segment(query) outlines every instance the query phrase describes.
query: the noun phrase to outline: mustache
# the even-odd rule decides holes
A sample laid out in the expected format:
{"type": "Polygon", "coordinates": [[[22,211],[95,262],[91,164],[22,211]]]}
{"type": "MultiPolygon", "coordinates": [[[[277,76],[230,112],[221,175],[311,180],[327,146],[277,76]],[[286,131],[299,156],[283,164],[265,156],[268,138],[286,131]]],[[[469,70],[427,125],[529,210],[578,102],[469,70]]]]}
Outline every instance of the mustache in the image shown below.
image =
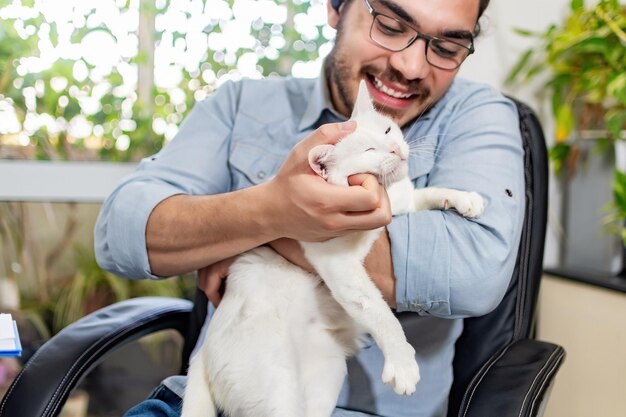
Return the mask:
{"type": "Polygon", "coordinates": [[[389,68],[382,70],[373,66],[367,66],[362,69],[365,74],[372,74],[378,78],[387,80],[405,86],[412,93],[422,97],[428,97],[430,94],[430,89],[423,84],[421,79],[409,80],[398,71],[392,68],[389,68]]]}

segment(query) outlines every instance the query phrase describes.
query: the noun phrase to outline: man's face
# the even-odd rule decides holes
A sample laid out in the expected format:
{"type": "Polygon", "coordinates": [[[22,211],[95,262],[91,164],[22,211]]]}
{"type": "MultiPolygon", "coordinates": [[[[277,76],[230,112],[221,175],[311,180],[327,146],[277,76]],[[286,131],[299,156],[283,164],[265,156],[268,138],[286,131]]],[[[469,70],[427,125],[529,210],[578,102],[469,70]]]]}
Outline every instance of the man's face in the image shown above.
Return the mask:
{"type": "MultiPolygon", "coordinates": [[[[398,52],[392,52],[380,46],[370,38],[369,33],[373,18],[363,0],[353,0],[351,4],[346,4],[337,12],[329,6],[329,24],[337,30],[336,45],[326,60],[326,69],[333,103],[338,111],[348,117],[351,113],[361,79],[365,80],[376,108],[389,115],[401,126],[418,117],[443,96],[452,82],[458,70],[443,70],[430,65],[426,59],[424,40],[418,39],[408,48],[398,52]]],[[[369,0],[376,12],[397,18],[424,34],[441,37],[450,32],[473,32],[477,17],[479,0],[369,0]]]]}

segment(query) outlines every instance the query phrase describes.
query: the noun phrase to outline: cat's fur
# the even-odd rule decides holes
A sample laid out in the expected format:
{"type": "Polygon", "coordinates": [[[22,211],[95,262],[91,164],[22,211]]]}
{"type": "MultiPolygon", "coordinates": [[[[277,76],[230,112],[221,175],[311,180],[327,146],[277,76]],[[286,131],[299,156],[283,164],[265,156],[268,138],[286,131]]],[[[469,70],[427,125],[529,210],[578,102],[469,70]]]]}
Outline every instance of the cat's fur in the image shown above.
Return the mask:
{"type": "MultiPolygon", "coordinates": [[[[266,246],[242,254],[230,267],[227,290],[209,325],[204,342],[191,363],[181,417],[215,417],[217,406],[230,417],[329,417],[334,408],[346,371],[346,358],[356,353],[363,334],[370,333],[382,351],[385,361],[382,377],[398,394],[411,395],[420,378],[414,350],[408,343],[399,323],[366,272],[362,262],[383,229],[359,232],[320,243],[301,242],[306,257],[320,276],[308,273],[287,261],[266,246]]],[[[478,194],[439,188],[414,189],[407,175],[407,160],[409,149],[398,126],[392,121],[374,110],[365,85],[362,81],[352,117],[357,123],[356,131],[335,145],[321,145],[310,151],[309,160],[311,167],[331,183],[348,186],[347,179],[352,174],[366,172],[376,175],[387,188],[394,214],[433,208],[454,208],[465,216],[474,217],[483,213],[483,200],[478,194]]]]}

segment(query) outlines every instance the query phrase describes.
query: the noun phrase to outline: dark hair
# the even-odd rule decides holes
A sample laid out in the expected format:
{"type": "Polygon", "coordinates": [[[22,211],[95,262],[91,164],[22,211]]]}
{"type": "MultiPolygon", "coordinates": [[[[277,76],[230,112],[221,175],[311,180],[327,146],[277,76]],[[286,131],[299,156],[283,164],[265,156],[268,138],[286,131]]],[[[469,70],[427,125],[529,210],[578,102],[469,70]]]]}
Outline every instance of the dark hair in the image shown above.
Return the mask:
{"type": "MultiPolygon", "coordinates": [[[[489,4],[490,0],[479,0],[479,2],[478,19],[481,19],[480,18],[489,4]]],[[[345,0],[330,0],[332,7],[336,10],[338,10],[341,5],[344,1],[345,0]]],[[[477,36],[480,32],[480,25],[478,21],[478,20],[477,20],[474,31],[474,35],[477,36]]],[[[347,0],[350,1],[352,0],[347,0]]]]}

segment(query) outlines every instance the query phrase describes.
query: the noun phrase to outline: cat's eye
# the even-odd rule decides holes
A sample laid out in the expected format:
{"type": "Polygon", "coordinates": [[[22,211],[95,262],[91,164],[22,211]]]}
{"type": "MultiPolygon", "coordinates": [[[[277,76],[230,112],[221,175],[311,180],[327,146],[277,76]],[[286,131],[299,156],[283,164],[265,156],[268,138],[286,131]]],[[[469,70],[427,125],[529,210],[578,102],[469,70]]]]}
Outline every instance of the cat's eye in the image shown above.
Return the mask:
{"type": "Polygon", "coordinates": [[[390,132],[391,128],[392,127],[388,127],[385,132],[385,134],[388,134],[390,132]]]}
{"type": "Polygon", "coordinates": [[[372,151],[376,150],[374,149],[376,148],[369,148],[365,150],[365,152],[372,151]]]}

